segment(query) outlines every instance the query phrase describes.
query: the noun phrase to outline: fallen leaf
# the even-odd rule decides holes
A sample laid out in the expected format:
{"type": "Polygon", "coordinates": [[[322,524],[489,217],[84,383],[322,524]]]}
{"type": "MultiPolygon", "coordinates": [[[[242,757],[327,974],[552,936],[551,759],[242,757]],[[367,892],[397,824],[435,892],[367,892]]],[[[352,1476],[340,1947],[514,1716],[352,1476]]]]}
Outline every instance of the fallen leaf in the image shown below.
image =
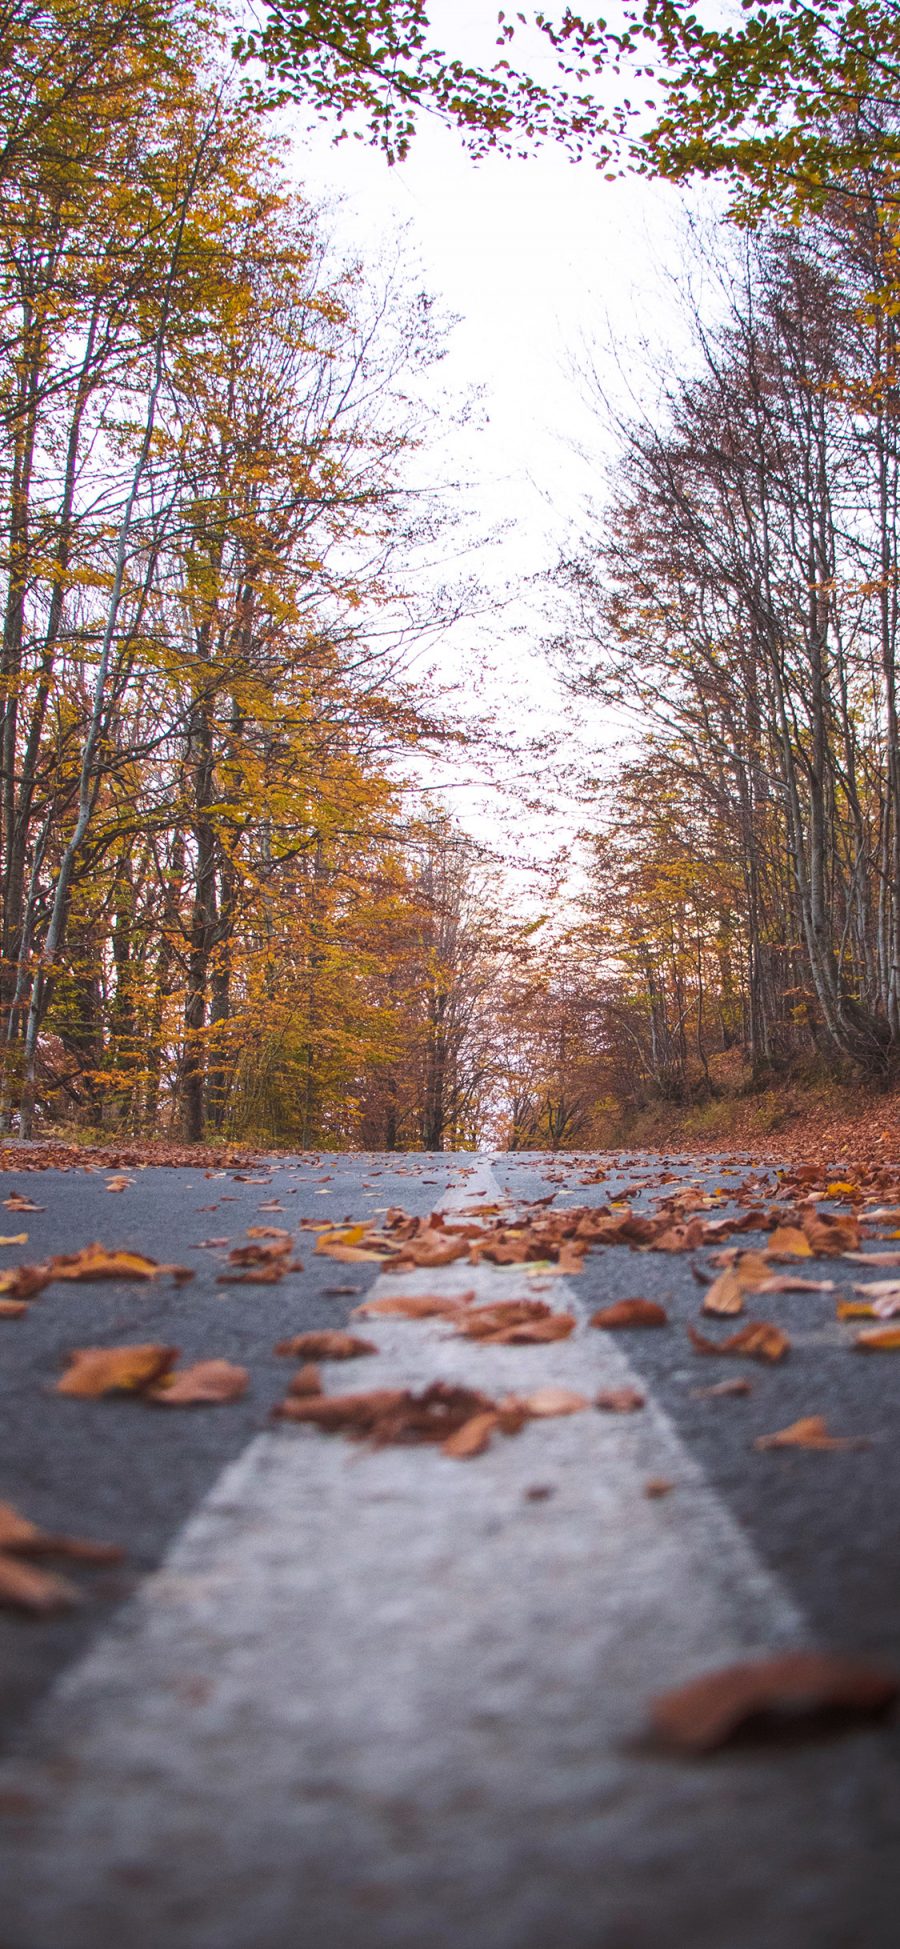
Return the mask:
{"type": "Polygon", "coordinates": [[[194,1278],[194,1269],[176,1265],[162,1264],[144,1254],[125,1249],[109,1249],[98,1242],[93,1242],[75,1253],[57,1255],[47,1262],[45,1269],[49,1280],[90,1281],[110,1278],[151,1280],[165,1274],[172,1275],[179,1284],[194,1278]]]}
{"type": "Polygon", "coordinates": [[[793,1447],[820,1450],[839,1450],[865,1448],[871,1444],[864,1438],[838,1438],[829,1436],[825,1419],[820,1415],[805,1416],[776,1433],[757,1437],[753,1443],[754,1449],[765,1450],[793,1447]]]}
{"type": "Polygon", "coordinates": [[[274,1412],[281,1417],[313,1423],[328,1432],[342,1432],[356,1439],[368,1439],[377,1444],[443,1443],[476,1415],[497,1413],[497,1404],[478,1391],[437,1381],[417,1395],[408,1389],[380,1389],[344,1395],[286,1399],[274,1412]]]}
{"type": "Polygon", "coordinates": [[[855,1348],[862,1351],[891,1351],[900,1349],[900,1326],[881,1326],[861,1330],[856,1335],[854,1341],[855,1348]]]}
{"type": "Polygon", "coordinates": [[[616,1413],[631,1413],[643,1408],[645,1404],[645,1396],[636,1388],[625,1386],[618,1388],[603,1390],[597,1393],[595,1405],[598,1409],[616,1413]]]}
{"type": "Polygon", "coordinates": [[[482,1453],[489,1447],[491,1439],[498,1426],[498,1417],[495,1411],[487,1410],[473,1416],[442,1442],[442,1452],[449,1457],[456,1459],[470,1459],[482,1453]]]}
{"type": "Polygon", "coordinates": [[[814,1255],[835,1255],[859,1248],[861,1241],[858,1221],[854,1216],[847,1214],[822,1213],[811,1211],[804,1214],[802,1227],[814,1255]]]}
{"type": "Polygon", "coordinates": [[[691,1389],[691,1396],[698,1399],[737,1396],[748,1396],[752,1391],[752,1385],[750,1381],[742,1376],[726,1379],[712,1385],[691,1389]]]}
{"type": "Polygon", "coordinates": [[[500,1302],[469,1309],[455,1323],[455,1330],[461,1336],[474,1339],[485,1345],[520,1345],[545,1343],[568,1337],[577,1323],[572,1315],[554,1313],[545,1302],[534,1300],[500,1302]]]}
{"type": "Polygon", "coordinates": [[[414,1319],[422,1319],[430,1317],[449,1317],[455,1314],[461,1305],[466,1304],[474,1297],[474,1288],[453,1298],[428,1295],[390,1296],[365,1302],[354,1309],[354,1315],[362,1317],[396,1317],[414,1319]]]}
{"type": "Polygon", "coordinates": [[[884,1319],[890,1318],[900,1312],[900,1281],[891,1280],[854,1284],[854,1291],[868,1301],[869,1309],[874,1317],[884,1319]]]}
{"type": "Polygon", "coordinates": [[[118,1546],[94,1542],[66,1535],[47,1532],[20,1514],[10,1503],[0,1503],[0,1553],[10,1552],[17,1555],[63,1555],[73,1559],[100,1564],[121,1561],[124,1553],[118,1546]]]}
{"type": "Polygon", "coordinates": [[[154,1385],[146,1390],[144,1398],[171,1406],[209,1405],[230,1403],[239,1399],[245,1394],[249,1378],[247,1369],[223,1359],[214,1358],[195,1363],[176,1372],[167,1373],[154,1385]]]}
{"type": "Polygon", "coordinates": [[[289,1383],[288,1392],[291,1396],[300,1398],[306,1396],[319,1395],[323,1393],[319,1367],[313,1363],[305,1363],[297,1371],[289,1383]]]}
{"type": "Polygon", "coordinates": [[[309,1330],[278,1343],[275,1348],[276,1355],[295,1356],[305,1360],[344,1360],[377,1353],[378,1349],[374,1342],[338,1329],[309,1330]]]}
{"type": "Polygon", "coordinates": [[[591,1317],[589,1324],[593,1327],[608,1329],[663,1326],[668,1324],[668,1315],[662,1305],[644,1298],[627,1298],[598,1309],[591,1317]]]}
{"type": "Polygon", "coordinates": [[[56,1393],[85,1398],[96,1398],[115,1391],[138,1392],[159,1379],[174,1363],[180,1353],[178,1348],[154,1343],[144,1343],[119,1347],[74,1349],[69,1356],[70,1366],[56,1386],[56,1393]]]}
{"type": "Polygon", "coordinates": [[[118,1176],[108,1179],[105,1186],[106,1191],[112,1193],[121,1193],[131,1187],[133,1181],[129,1178],[125,1176],[118,1176]]]}
{"type": "Polygon", "coordinates": [[[22,1194],[13,1192],[3,1202],[4,1208],[18,1212],[42,1212],[45,1208],[33,1202],[22,1194]]]}
{"type": "Polygon", "coordinates": [[[801,1721],[814,1725],[823,1715],[872,1716],[884,1713],[897,1699],[900,1683],[892,1672],[860,1661],[816,1650],[797,1650],[737,1663],[707,1673],[654,1699],[651,1706],[651,1722],[656,1733],[678,1749],[700,1753],[716,1749],[751,1722],[775,1718],[783,1724],[801,1721]]]}
{"type": "Polygon", "coordinates": [[[28,1310],[27,1303],[23,1300],[14,1300],[0,1297],[0,1318],[15,1318],[22,1317],[28,1310]]]}
{"type": "Polygon", "coordinates": [[[644,1495],[649,1499],[658,1499],[664,1497],[673,1491],[675,1485],[672,1480],[662,1477],[655,1477],[647,1480],[644,1485],[644,1495]]]}
{"type": "Polygon", "coordinates": [[[50,1572],[21,1561],[15,1556],[0,1554],[0,1606],[25,1611],[35,1615],[49,1615],[72,1608],[82,1602],[81,1594],[74,1585],[50,1572]]]}
{"type": "Polygon", "coordinates": [[[283,1241],[290,1241],[293,1235],[289,1229],[273,1227],[266,1225],[254,1225],[246,1228],[246,1236],[250,1239],[263,1239],[283,1241]]]}
{"type": "Polygon", "coordinates": [[[797,1227],[786,1225],[778,1225],[771,1235],[765,1251],[768,1257],[813,1256],[811,1243],[805,1232],[797,1227]]]}
{"type": "Polygon", "coordinates": [[[19,1246],[27,1243],[29,1235],[26,1231],[15,1235],[0,1236],[0,1246],[19,1246]]]}
{"type": "Polygon", "coordinates": [[[548,1418],[567,1415],[582,1411],[590,1405],[588,1398],[579,1392],[560,1386],[548,1384],[526,1395],[516,1397],[531,1418],[548,1418]]]}
{"type": "Polygon", "coordinates": [[[23,1265],[0,1272],[0,1293],[11,1299],[20,1300],[27,1300],[42,1292],[50,1282],[52,1275],[48,1267],[23,1265]]]}
{"type": "Polygon", "coordinates": [[[719,1316],[734,1316],[743,1311],[745,1286],[739,1269],[735,1267],[721,1273],[713,1282],[705,1293],[701,1309],[704,1313],[719,1316]]]}
{"type": "Polygon", "coordinates": [[[716,1341],[702,1335],[690,1324],[687,1330],[691,1341],[697,1351],[706,1355],[723,1354],[741,1354],[774,1362],[780,1359],[788,1351],[790,1344],[789,1337],[773,1324],[765,1322],[754,1322],[747,1325],[725,1340],[716,1341]]]}

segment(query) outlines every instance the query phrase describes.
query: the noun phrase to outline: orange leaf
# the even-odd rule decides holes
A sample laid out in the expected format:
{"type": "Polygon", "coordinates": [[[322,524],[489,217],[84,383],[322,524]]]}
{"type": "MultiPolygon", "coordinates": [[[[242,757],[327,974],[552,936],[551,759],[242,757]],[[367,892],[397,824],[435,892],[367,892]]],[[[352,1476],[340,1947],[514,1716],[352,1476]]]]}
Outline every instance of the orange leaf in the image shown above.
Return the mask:
{"type": "Polygon", "coordinates": [[[45,1532],[18,1512],[10,1503],[0,1503],[0,1552],[27,1555],[55,1554],[93,1563],[108,1563],[121,1561],[124,1553],[118,1546],[91,1542],[83,1539],[45,1532]]]}
{"type": "Polygon", "coordinates": [[[793,1225],[779,1225],[771,1235],[766,1251],[767,1257],[812,1256],[812,1248],[806,1233],[793,1225]]]}
{"type": "Polygon", "coordinates": [[[354,1309],[354,1315],[376,1317],[396,1317],[414,1319],[422,1319],[430,1317],[449,1317],[455,1314],[461,1305],[474,1298],[474,1289],[451,1298],[427,1295],[415,1296],[396,1295],[365,1302],[354,1309]]]}
{"type": "Polygon", "coordinates": [[[343,1360],[377,1353],[378,1349],[375,1343],[338,1329],[323,1329],[305,1332],[278,1343],[274,1352],[284,1356],[295,1356],[305,1360],[343,1360]]]}
{"type": "Polygon", "coordinates": [[[157,1381],[175,1362],[180,1349],[155,1343],[145,1343],[119,1347],[74,1349],[69,1357],[71,1364],[55,1388],[59,1394],[86,1398],[96,1398],[115,1391],[137,1392],[157,1381]]]}
{"type": "Polygon", "coordinates": [[[668,1324],[668,1316],[661,1304],[642,1298],[629,1298],[608,1305],[597,1310],[590,1318],[590,1326],[606,1329],[664,1326],[668,1324]]]}
{"type": "Polygon", "coordinates": [[[805,1213],[802,1222],[804,1232],[814,1253],[821,1255],[834,1255],[859,1248],[861,1242],[858,1222],[854,1216],[811,1211],[805,1213]]]}
{"type": "Polygon", "coordinates": [[[28,1300],[44,1290],[49,1283],[52,1275],[48,1267],[21,1265],[0,1272],[0,1293],[13,1300],[28,1300]]]}
{"type": "Polygon", "coordinates": [[[693,1326],[689,1325],[687,1330],[692,1343],[697,1351],[704,1354],[741,1354],[773,1362],[779,1360],[788,1351],[790,1344],[788,1337],[777,1327],[767,1322],[757,1322],[749,1324],[725,1340],[715,1341],[700,1334],[693,1326]]]}
{"type": "Polygon", "coordinates": [[[885,1712],[897,1699],[900,1684],[893,1673],[860,1661],[824,1652],[798,1650],[741,1662],[708,1673],[654,1699],[651,1709],[652,1726],[670,1745],[700,1754],[723,1745],[746,1724],[773,1717],[795,1724],[799,1718],[813,1723],[824,1714],[871,1716],[885,1712]]]}
{"type": "Polygon", "coordinates": [[[548,1418],[568,1415],[582,1411],[590,1405],[588,1398],[579,1392],[560,1386],[549,1384],[518,1398],[531,1418],[548,1418]]]}
{"type": "Polygon", "coordinates": [[[177,1372],[165,1374],[158,1383],[147,1390],[144,1398],[172,1406],[211,1405],[229,1403],[242,1397],[246,1391],[249,1377],[246,1367],[233,1364],[226,1360],[213,1358],[195,1363],[177,1372]]]}
{"type": "Polygon", "coordinates": [[[566,1337],[574,1330],[575,1319],[569,1314],[554,1314],[545,1302],[529,1300],[501,1302],[469,1309],[455,1324],[458,1335],[475,1339],[483,1344],[504,1345],[538,1344],[566,1337]]]}
{"type": "Polygon", "coordinates": [[[48,1615],[74,1607],[82,1601],[80,1591],[66,1580],[11,1556],[0,1554],[0,1606],[24,1611],[37,1615],[48,1615]]]}
{"type": "Polygon", "coordinates": [[[289,1383],[288,1392],[291,1396],[298,1397],[321,1395],[322,1391],[321,1379],[319,1367],[313,1363],[305,1363],[297,1371],[289,1383]]]}
{"type": "Polygon", "coordinates": [[[740,1271],[736,1267],[721,1273],[713,1282],[705,1293],[702,1305],[702,1312],[717,1316],[731,1316],[739,1314],[744,1308],[743,1293],[745,1289],[740,1271]]]}
{"type": "Polygon", "coordinates": [[[125,1249],[109,1249],[97,1242],[93,1242],[78,1252],[53,1256],[44,1269],[49,1280],[92,1281],[110,1278],[150,1280],[162,1274],[171,1274],[180,1282],[192,1279],[195,1273],[190,1268],[159,1263],[146,1255],[125,1249]]]}
{"type": "Polygon", "coordinates": [[[636,1411],[644,1407],[646,1398],[634,1387],[625,1387],[603,1390],[596,1395],[596,1405],[598,1409],[618,1413],[628,1413],[636,1411]]]}
{"type": "Polygon", "coordinates": [[[855,1337],[854,1344],[855,1348],[862,1351],[890,1351],[900,1349],[900,1325],[895,1326],[875,1327],[861,1330],[855,1337]]]}
{"type": "Polygon", "coordinates": [[[442,1452],[449,1457],[457,1459],[470,1459],[482,1453],[489,1447],[492,1435],[497,1430],[499,1417],[492,1409],[475,1414],[441,1444],[442,1452]]]}
{"type": "Polygon", "coordinates": [[[820,1414],[801,1418],[778,1432],[756,1438],[753,1445],[757,1450],[766,1450],[793,1447],[821,1450],[835,1450],[852,1449],[870,1446],[864,1438],[838,1438],[829,1436],[825,1419],[820,1414]]]}

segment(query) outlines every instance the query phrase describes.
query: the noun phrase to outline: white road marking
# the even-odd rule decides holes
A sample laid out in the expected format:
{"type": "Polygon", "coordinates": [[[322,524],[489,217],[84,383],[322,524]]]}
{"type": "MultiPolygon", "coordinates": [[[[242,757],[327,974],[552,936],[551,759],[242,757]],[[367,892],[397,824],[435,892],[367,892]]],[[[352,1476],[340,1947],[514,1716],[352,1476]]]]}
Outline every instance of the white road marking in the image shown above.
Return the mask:
{"type": "MultiPolygon", "coordinates": [[[[806,1636],[795,1606],[760,1562],[659,1408],[651,1402],[628,1418],[593,1412],[531,1426],[467,1465],[421,1449],[365,1452],[307,1430],[282,1428],[260,1435],[223,1477],[117,1623],[57,1685],[20,1755],[0,1769],[0,1806],[5,1807],[3,1949],[337,1949],[629,1949],[688,1943],[697,1949],[804,1949],[843,1937],[804,1932],[825,1889],[824,1920],[863,1915],[857,1872],[864,1849],[842,1752],[719,1759],[711,1770],[636,1750],[647,1695],[711,1663],[806,1636]],[[675,1481],[672,1495],[649,1501],[643,1487],[651,1475],[675,1481]],[[544,1502],[526,1499],[534,1484],[554,1490],[544,1502]]],[[[495,1394],[553,1380],[586,1390],[635,1382],[620,1340],[598,1331],[539,1349],[485,1349],[451,1337],[445,1324],[381,1321],[362,1385],[461,1378],[495,1394]]],[[[375,1290],[477,1287],[479,1299],[511,1294],[506,1274],[462,1266],[434,1275],[379,1278],[375,1290]]],[[[458,1208],[497,1188],[484,1166],[450,1200],[458,1208]]],[[[555,1280],[553,1302],[579,1309],[576,1284],[555,1280]]]]}

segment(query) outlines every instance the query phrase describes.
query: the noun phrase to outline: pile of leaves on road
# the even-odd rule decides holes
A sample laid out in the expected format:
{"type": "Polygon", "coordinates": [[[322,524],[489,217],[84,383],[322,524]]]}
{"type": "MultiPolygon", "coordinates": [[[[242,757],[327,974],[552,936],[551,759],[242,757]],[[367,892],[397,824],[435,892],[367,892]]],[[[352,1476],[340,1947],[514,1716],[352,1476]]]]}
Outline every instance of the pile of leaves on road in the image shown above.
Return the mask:
{"type": "Polygon", "coordinates": [[[376,1446],[434,1444],[453,1459],[469,1459],[486,1451],[494,1435],[516,1436],[528,1421],[575,1413],[589,1407],[588,1397],[569,1389],[547,1386],[522,1395],[511,1394],[496,1400],[480,1390],[439,1381],[418,1392],[407,1388],[379,1388],[330,1396],[311,1388],[308,1370],[300,1369],[300,1386],[289,1387],[286,1398],[274,1411],[277,1418],[310,1424],[328,1433],[340,1433],[354,1440],[365,1440],[376,1446]]]}

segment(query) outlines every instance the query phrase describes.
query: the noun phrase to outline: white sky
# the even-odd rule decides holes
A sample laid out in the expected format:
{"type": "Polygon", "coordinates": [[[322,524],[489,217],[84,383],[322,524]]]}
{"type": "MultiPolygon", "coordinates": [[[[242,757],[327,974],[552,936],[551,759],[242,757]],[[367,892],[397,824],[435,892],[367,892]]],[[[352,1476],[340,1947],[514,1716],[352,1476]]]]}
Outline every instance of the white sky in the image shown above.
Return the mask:
{"type": "MultiPolygon", "coordinates": [[[[307,131],[295,124],[296,170],[313,201],[332,194],[342,199],[336,235],[363,257],[403,226],[426,284],[459,319],[442,372],[453,390],[480,389],[484,402],[476,430],[455,447],[454,460],[467,481],[473,507],[487,529],[507,523],[507,533],[473,565],[505,601],[488,631],[495,694],[534,714],[534,727],[571,722],[572,711],[541,659],[528,651],[540,625],[522,596],[527,579],[552,564],[597,475],[571,448],[601,444],[572,367],[588,344],[615,340],[621,350],[642,337],[659,346],[679,336],[666,268],[677,266],[682,196],[665,185],[633,179],[609,184],[589,162],[572,165],[549,147],[526,161],[493,156],[471,161],[455,132],[426,120],[405,163],[390,169],[378,152],[351,139],[335,147],[324,125],[307,131]]],[[[437,43],[490,60],[496,5],[483,0],[439,0],[433,9],[437,43]]],[[[545,856],[579,824],[583,812],[554,815],[525,817],[519,832],[545,856]]],[[[466,823],[488,832],[505,818],[496,795],[455,790],[446,799],[466,823]]],[[[581,737],[602,743],[610,730],[595,719],[581,737]]],[[[570,758],[577,759],[578,734],[573,722],[570,758]]]]}

